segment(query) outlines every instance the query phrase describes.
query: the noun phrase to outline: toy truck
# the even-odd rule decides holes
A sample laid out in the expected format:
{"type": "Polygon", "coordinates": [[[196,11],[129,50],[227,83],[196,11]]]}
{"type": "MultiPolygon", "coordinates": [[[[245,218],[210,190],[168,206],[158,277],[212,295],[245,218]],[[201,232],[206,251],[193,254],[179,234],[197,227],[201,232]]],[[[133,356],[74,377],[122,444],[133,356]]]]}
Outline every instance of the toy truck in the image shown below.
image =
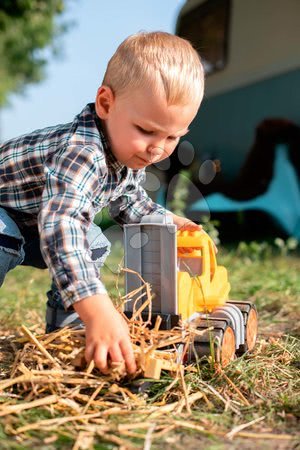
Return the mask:
{"type": "MultiPolygon", "coordinates": [[[[178,231],[170,216],[153,215],[143,217],[140,224],[132,224],[124,226],[125,267],[140,274],[143,279],[151,285],[153,295],[152,304],[152,319],[155,323],[156,316],[160,314],[164,329],[170,329],[183,323],[188,322],[202,332],[196,335],[187,353],[188,363],[203,356],[213,355],[216,361],[225,366],[237,356],[253,349],[256,341],[258,325],[257,312],[255,307],[250,301],[239,301],[227,300],[230,289],[226,268],[217,264],[213,241],[204,231],[178,231]]],[[[143,285],[141,280],[131,272],[126,272],[125,281],[127,294],[143,285]]],[[[125,313],[130,317],[133,306],[130,301],[125,304],[125,313]]],[[[134,306],[139,309],[140,304],[134,306]]]]}

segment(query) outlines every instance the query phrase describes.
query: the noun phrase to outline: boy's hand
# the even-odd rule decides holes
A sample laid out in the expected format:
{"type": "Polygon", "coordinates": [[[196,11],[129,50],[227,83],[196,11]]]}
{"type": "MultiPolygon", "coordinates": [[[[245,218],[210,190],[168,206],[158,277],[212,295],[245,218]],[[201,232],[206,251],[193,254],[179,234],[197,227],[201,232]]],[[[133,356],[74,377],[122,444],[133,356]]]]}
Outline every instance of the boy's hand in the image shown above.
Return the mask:
{"type": "Polygon", "coordinates": [[[190,220],[186,218],[178,216],[174,214],[172,214],[174,224],[176,224],[178,229],[178,231],[185,231],[183,230],[192,231],[204,231],[201,225],[198,225],[190,220]]]}
{"type": "Polygon", "coordinates": [[[104,373],[108,372],[108,356],[114,362],[125,362],[128,373],[133,374],[136,370],[136,365],[128,328],[126,322],[118,312],[109,297],[105,294],[101,294],[88,297],[74,304],[74,308],[85,324],[86,328],[86,344],[85,357],[88,363],[93,359],[96,366],[104,373]]]}
{"type": "MultiPolygon", "coordinates": [[[[183,230],[190,231],[201,231],[206,234],[207,234],[203,229],[202,225],[198,225],[190,220],[189,219],[172,214],[173,222],[175,224],[176,224],[179,231],[185,231],[183,230]]],[[[216,245],[213,242],[215,253],[219,252],[218,251],[216,245]]],[[[187,253],[188,252],[192,251],[192,249],[186,249],[187,253]]]]}

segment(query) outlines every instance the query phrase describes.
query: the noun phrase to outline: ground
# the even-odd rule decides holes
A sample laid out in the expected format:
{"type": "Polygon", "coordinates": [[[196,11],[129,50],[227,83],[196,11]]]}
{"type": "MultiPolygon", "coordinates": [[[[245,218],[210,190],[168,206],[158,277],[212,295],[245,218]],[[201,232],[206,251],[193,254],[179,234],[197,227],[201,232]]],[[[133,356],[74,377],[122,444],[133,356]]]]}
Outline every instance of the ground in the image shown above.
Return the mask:
{"type": "MultiPolygon", "coordinates": [[[[187,373],[185,381],[190,393],[202,391],[209,401],[196,401],[189,415],[185,409],[179,415],[168,413],[163,419],[151,420],[146,416],[110,417],[113,435],[117,435],[118,425],[144,421],[153,427],[152,431],[141,429],[131,430],[137,435],[126,440],[128,448],[139,448],[189,450],[203,448],[210,450],[240,449],[300,449],[299,425],[300,413],[300,319],[300,254],[276,250],[270,245],[261,244],[261,250],[250,246],[219,250],[218,261],[227,267],[232,288],[231,295],[233,299],[250,299],[256,304],[260,319],[258,343],[253,354],[245,356],[233,362],[222,372],[217,373],[209,364],[200,365],[195,372],[187,373]],[[162,423],[177,425],[168,432],[160,434],[156,432],[162,423]],[[246,427],[238,433],[235,427],[257,421],[246,427]],[[214,391],[218,393],[225,402],[219,400],[214,391]]],[[[1,379],[6,376],[15,356],[9,334],[16,334],[18,327],[22,324],[29,326],[42,321],[45,305],[45,294],[49,284],[48,272],[27,267],[20,267],[9,273],[1,292],[0,322],[1,328],[0,345],[1,379]]],[[[11,449],[40,448],[46,450],[76,448],[72,437],[64,428],[50,433],[45,431],[28,433],[20,440],[10,434],[10,427],[20,420],[22,424],[49,416],[49,412],[40,410],[36,414],[29,412],[8,420],[3,418],[0,423],[0,449],[11,449]]],[[[121,244],[116,242],[112,258],[103,271],[103,276],[113,296],[117,297],[116,278],[122,291],[122,277],[116,275],[117,263],[121,261],[121,244]]],[[[171,380],[166,373],[160,382],[154,384],[147,401],[152,405],[162,399],[171,380]]],[[[85,448],[103,449],[118,448],[121,444],[113,443],[99,437],[85,448]]],[[[172,391],[166,403],[176,400],[176,391],[172,391]]],[[[0,401],[5,404],[5,397],[0,397],[0,401]]]]}

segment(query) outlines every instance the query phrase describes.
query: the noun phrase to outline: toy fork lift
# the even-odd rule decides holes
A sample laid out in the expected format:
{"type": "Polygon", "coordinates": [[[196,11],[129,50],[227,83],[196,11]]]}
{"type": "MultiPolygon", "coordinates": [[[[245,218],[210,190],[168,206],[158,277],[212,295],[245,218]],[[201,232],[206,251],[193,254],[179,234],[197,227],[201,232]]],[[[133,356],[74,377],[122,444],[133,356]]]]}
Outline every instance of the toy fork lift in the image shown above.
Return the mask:
{"type": "MultiPolygon", "coordinates": [[[[196,335],[187,355],[187,363],[203,356],[208,356],[214,353],[215,360],[225,366],[235,357],[253,349],[255,345],[257,334],[257,313],[253,304],[248,301],[227,301],[230,288],[226,268],[217,264],[214,248],[212,241],[206,233],[199,231],[178,231],[170,216],[153,215],[143,217],[139,224],[124,225],[125,255],[125,267],[139,273],[143,279],[151,285],[153,294],[152,305],[152,321],[154,326],[157,315],[162,317],[162,329],[170,329],[175,326],[179,326],[179,320],[188,322],[204,333],[200,335],[196,335]]],[[[128,293],[142,286],[142,281],[134,273],[126,272],[126,292],[128,293]]],[[[132,313],[132,303],[128,301],[125,305],[125,313],[129,318],[132,313]]],[[[135,307],[141,307],[142,300],[135,307]]]]}

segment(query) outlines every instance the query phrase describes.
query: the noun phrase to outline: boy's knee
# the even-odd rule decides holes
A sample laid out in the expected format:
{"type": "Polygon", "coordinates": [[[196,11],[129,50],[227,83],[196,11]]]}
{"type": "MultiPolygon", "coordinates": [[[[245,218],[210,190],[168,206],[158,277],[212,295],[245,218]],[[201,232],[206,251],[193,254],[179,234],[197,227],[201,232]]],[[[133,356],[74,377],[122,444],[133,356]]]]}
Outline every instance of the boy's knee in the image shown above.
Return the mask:
{"type": "Polygon", "coordinates": [[[0,287],[3,283],[7,273],[18,265],[21,264],[24,258],[23,242],[22,239],[15,238],[4,234],[0,234],[0,287]]]}
{"type": "Polygon", "coordinates": [[[0,207],[0,286],[2,285],[7,272],[11,270],[17,266],[17,265],[21,264],[24,258],[24,239],[17,225],[11,217],[10,217],[5,209],[0,207]]]}

